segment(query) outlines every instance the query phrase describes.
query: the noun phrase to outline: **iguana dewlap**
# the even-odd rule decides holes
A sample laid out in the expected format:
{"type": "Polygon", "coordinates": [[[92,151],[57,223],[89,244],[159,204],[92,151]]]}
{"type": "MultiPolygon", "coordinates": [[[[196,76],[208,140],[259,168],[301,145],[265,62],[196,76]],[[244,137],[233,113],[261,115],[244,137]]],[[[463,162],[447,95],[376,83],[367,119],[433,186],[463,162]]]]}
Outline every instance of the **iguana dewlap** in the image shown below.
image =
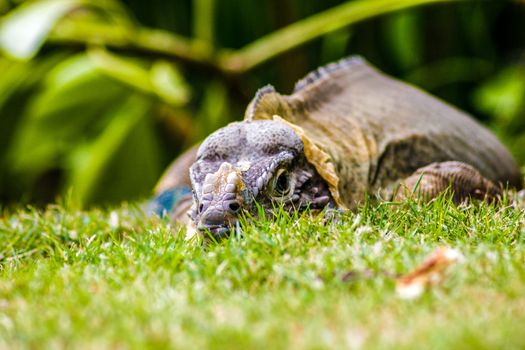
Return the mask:
{"type": "MultiPolygon", "coordinates": [[[[160,181],[157,190],[161,192],[183,185],[191,186],[193,193],[189,213],[190,221],[199,231],[221,236],[237,222],[238,215],[244,211],[257,215],[257,204],[270,213],[278,202],[289,210],[316,209],[328,206],[355,209],[371,193],[389,199],[410,195],[417,183],[417,192],[429,199],[451,186],[457,201],[470,197],[483,198],[497,196],[504,186],[521,187],[521,179],[518,167],[510,154],[494,136],[471,117],[440,100],[412,86],[383,74],[359,57],[352,57],[318,69],[299,81],[291,95],[281,95],[270,86],[260,89],[248,107],[243,121],[231,124],[211,134],[201,145],[177,161],[160,181]],[[191,184],[182,180],[189,166],[191,184]]],[[[179,206],[190,206],[188,199],[179,206]]]]}

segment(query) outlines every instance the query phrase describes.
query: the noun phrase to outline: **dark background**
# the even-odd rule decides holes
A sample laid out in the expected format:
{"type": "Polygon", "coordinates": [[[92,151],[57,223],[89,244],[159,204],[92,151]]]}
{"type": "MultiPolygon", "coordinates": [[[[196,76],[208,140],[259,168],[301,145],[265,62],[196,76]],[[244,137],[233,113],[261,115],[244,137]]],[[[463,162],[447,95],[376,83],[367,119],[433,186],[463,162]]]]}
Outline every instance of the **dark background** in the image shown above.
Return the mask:
{"type": "MultiPolygon", "coordinates": [[[[334,1],[292,0],[252,1],[215,0],[175,1],[153,0],[101,1],[95,6],[87,6],[79,1],[63,6],[50,1],[26,2],[0,0],[0,47],[3,53],[0,58],[0,206],[22,203],[44,204],[66,194],[83,205],[105,204],[148,197],[164,167],[180,152],[223,125],[242,118],[245,107],[259,87],[271,83],[282,93],[289,93],[295,81],[317,66],[357,53],[387,73],[417,85],[471,113],[494,131],[509,148],[521,165],[525,164],[525,1],[483,1],[447,2],[423,5],[383,14],[375,1],[334,1]],[[300,26],[296,39],[307,33],[304,25],[314,15],[321,16],[324,10],[350,3],[368,12],[361,21],[348,20],[339,30],[317,35],[313,40],[262,60],[256,66],[239,69],[225,63],[232,53],[242,53],[245,46],[292,24],[300,26]]],[[[263,54],[271,53],[275,45],[262,49],[263,54]]]]}

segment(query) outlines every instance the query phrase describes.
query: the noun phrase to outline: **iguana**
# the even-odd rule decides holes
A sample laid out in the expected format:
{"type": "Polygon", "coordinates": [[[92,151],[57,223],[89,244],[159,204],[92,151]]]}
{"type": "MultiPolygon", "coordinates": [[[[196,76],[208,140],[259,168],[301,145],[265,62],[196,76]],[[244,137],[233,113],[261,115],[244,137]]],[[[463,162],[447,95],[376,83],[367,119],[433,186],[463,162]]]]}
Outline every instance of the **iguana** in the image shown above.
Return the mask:
{"type": "Polygon", "coordinates": [[[242,211],[257,215],[257,204],[271,212],[279,202],[288,210],[319,209],[327,207],[354,210],[369,194],[388,199],[401,199],[412,194],[414,189],[423,197],[430,199],[450,187],[457,202],[469,197],[482,198],[496,198],[506,186],[521,188],[521,176],[517,165],[505,147],[487,130],[468,115],[417,88],[383,74],[359,57],[350,57],[315,70],[297,83],[292,95],[281,95],[270,85],[259,90],[248,107],[243,121],[232,123],[218,130],[173,163],[157,185],[157,207],[163,207],[158,198],[170,198],[178,188],[191,186],[192,194],[184,196],[171,211],[177,219],[188,209],[190,225],[217,238],[227,235],[242,211]]]}

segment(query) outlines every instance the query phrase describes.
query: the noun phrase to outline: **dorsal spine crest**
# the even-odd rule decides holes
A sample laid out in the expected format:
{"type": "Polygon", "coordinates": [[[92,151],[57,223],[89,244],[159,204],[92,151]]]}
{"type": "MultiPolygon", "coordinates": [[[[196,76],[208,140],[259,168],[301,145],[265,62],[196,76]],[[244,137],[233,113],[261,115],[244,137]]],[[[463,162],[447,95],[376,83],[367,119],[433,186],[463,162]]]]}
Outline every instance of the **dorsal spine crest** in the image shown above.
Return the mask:
{"type": "Polygon", "coordinates": [[[350,68],[355,65],[359,65],[365,62],[363,58],[359,56],[350,56],[339,61],[322,66],[306,75],[303,79],[299,80],[295,85],[293,93],[299,92],[310,85],[321,80],[329,77],[334,73],[341,70],[350,68]]]}
{"type": "Polygon", "coordinates": [[[254,120],[255,109],[258,105],[263,97],[265,95],[269,93],[276,93],[275,87],[269,84],[259,89],[258,89],[255,96],[250,104],[248,112],[245,119],[250,121],[254,120]]]}

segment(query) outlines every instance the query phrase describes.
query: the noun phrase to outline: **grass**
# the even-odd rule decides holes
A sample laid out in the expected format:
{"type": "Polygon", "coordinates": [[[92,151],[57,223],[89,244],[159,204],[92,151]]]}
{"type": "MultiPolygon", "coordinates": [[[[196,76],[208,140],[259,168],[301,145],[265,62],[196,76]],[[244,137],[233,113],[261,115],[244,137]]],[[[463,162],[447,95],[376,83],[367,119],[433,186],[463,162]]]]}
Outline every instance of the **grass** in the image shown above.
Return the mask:
{"type": "Polygon", "coordinates": [[[233,237],[223,242],[203,247],[198,241],[184,241],[182,229],[172,227],[158,219],[145,217],[132,207],[124,206],[113,211],[80,211],[67,204],[52,206],[43,211],[32,209],[5,211],[0,219],[0,348],[212,348],[216,349],[321,348],[507,348],[525,348],[525,213],[508,205],[492,206],[480,203],[456,207],[443,197],[429,205],[418,203],[366,205],[357,213],[344,214],[339,221],[324,224],[321,219],[305,215],[297,218],[279,214],[276,220],[244,225],[244,238],[233,237]],[[451,267],[444,282],[416,299],[404,300],[397,296],[392,275],[412,271],[439,245],[459,249],[465,257],[464,262],[451,267]]]}

